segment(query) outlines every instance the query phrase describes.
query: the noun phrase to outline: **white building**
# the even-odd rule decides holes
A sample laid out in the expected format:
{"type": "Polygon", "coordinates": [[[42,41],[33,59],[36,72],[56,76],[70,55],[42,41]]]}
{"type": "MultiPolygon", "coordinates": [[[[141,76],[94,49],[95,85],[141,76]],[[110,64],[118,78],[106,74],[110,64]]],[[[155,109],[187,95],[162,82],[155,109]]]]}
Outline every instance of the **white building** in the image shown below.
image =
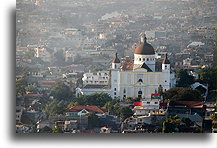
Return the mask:
{"type": "MultiPolygon", "coordinates": [[[[116,53],[116,55],[112,62],[111,72],[110,89],[106,89],[106,92],[110,94],[113,98],[118,97],[122,100],[125,98],[130,97],[151,98],[151,94],[155,93],[160,85],[163,87],[163,91],[167,90],[174,86],[175,80],[174,73],[171,73],[170,68],[170,62],[166,54],[162,62],[162,66],[160,71],[156,69],[156,58],[159,56],[155,52],[153,46],[147,43],[147,39],[145,36],[141,38],[141,44],[135,49],[134,54],[134,61],[127,61],[121,62],[116,53]]],[[[83,94],[90,94],[90,92],[96,92],[96,88],[92,88],[88,89],[82,89],[83,94]]],[[[97,89],[98,92],[103,92],[103,89],[97,89]]]]}
{"type": "Polygon", "coordinates": [[[100,72],[87,73],[83,74],[83,78],[82,78],[84,86],[89,85],[87,84],[96,85],[108,85],[109,83],[110,76],[109,75],[109,71],[98,71],[100,72]]]}
{"type": "Polygon", "coordinates": [[[119,97],[122,99],[129,97],[151,98],[151,94],[153,94],[157,91],[160,84],[163,88],[163,92],[169,89],[173,86],[174,81],[174,73],[171,73],[170,68],[170,63],[167,56],[167,53],[162,62],[162,66],[161,71],[156,71],[155,67],[156,59],[158,56],[155,52],[153,47],[148,43],[146,37],[143,37],[141,41],[142,43],[135,49],[134,54],[134,61],[120,63],[120,62],[117,56],[117,54],[115,58],[112,62],[111,77],[111,94],[112,98],[119,97]]]}

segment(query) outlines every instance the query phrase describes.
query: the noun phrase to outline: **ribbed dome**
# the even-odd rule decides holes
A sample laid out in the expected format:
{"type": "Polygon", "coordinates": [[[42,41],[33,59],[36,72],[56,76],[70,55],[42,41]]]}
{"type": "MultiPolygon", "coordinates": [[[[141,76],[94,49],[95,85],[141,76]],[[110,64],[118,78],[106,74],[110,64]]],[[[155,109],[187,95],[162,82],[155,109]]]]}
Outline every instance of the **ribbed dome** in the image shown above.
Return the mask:
{"type": "Polygon", "coordinates": [[[152,55],[155,54],[154,47],[153,49],[152,45],[148,44],[146,41],[146,36],[144,39],[144,43],[141,44],[135,49],[134,54],[148,55],[152,55]]]}

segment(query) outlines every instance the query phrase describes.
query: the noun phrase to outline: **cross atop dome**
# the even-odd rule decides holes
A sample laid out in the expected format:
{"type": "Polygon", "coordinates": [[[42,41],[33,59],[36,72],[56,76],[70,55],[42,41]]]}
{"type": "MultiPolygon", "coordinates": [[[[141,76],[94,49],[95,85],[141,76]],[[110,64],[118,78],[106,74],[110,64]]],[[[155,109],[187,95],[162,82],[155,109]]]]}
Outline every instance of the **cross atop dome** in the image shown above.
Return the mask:
{"type": "Polygon", "coordinates": [[[141,44],[135,49],[134,54],[147,55],[154,55],[155,53],[154,48],[148,43],[147,42],[146,34],[144,33],[141,37],[141,44]]]}

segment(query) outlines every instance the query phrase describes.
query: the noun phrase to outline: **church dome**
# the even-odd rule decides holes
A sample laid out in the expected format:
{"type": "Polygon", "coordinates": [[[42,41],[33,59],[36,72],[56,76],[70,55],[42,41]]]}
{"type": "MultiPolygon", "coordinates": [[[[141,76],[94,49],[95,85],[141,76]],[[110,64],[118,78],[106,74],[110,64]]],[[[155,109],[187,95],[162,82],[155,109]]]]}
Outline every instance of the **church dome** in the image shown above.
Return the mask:
{"type": "Polygon", "coordinates": [[[134,52],[134,54],[148,55],[152,55],[155,54],[154,48],[152,47],[153,46],[148,43],[147,43],[146,39],[147,40],[146,36],[144,39],[144,42],[137,47],[134,52]]]}

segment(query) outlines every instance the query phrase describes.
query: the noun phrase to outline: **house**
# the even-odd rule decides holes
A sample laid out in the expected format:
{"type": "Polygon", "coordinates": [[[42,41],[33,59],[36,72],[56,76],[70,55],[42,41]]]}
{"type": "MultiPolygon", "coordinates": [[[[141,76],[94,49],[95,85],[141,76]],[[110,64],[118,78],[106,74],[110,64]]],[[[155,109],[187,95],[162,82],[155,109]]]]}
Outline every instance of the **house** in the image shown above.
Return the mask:
{"type": "Polygon", "coordinates": [[[21,119],[23,112],[24,107],[20,106],[16,106],[16,122],[19,123],[21,122],[21,119]]]}
{"type": "Polygon", "coordinates": [[[100,133],[111,133],[111,128],[107,127],[101,127],[100,129],[100,133]]]}
{"type": "Polygon", "coordinates": [[[135,111],[134,115],[139,116],[149,115],[150,114],[165,115],[165,110],[161,109],[160,108],[160,99],[144,99],[143,101],[139,102],[135,102],[134,105],[135,107],[133,109],[134,113],[135,111]]]}
{"type": "Polygon", "coordinates": [[[83,116],[88,114],[89,113],[94,113],[98,116],[101,116],[105,114],[105,111],[104,111],[100,108],[96,106],[74,106],[66,110],[66,116],[83,116]]]}
{"type": "Polygon", "coordinates": [[[68,120],[70,121],[65,121],[64,127],[64,131],[68,132],[69,131],[73,131],[73,129],[77,129],[78,127],[78,121],[76,120],[68,120]]]}
{"type": "Polygon", "coordinates": [[[171,115],[184,114],[189,115],[189,116],[194,114],[196,113],[202,117],[203,119],[205,116],[206,110],[206,106],[203,101],[172,101],[168,104],[167,115],[171,115]]]}
{"type": "Polygon", "coordinates": [[[54,57],[53,56],[53,51],[50,49],[42,47],[44,48],[41,47],[37,47],[39,48],[35,48],[35,53],[36,51],[35,56],[36,57],[40,58],[45,62],[52,62],[54,57]]]}

